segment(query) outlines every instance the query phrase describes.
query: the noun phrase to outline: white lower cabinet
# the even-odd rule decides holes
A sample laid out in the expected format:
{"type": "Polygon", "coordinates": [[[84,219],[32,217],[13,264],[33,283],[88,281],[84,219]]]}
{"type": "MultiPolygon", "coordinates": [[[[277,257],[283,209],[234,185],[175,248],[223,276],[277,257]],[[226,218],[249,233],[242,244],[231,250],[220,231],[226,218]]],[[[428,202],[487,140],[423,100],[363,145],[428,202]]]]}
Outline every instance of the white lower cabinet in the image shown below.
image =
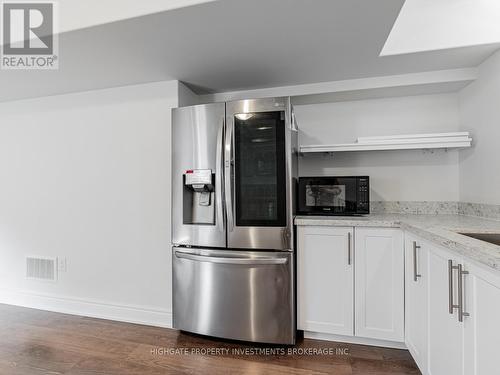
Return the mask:
{"type": "Polygon", "coordinates": [[[429,254],[427,245],[416,237],[406,234],[405,237],[405,344],[412,355],[419,368],[423,369],[427,368],[427,342],[428,338],[427,297],[429,278],[428,266],[429,254]]]}
{"type": "Polygon", "coordinates": [[[297,270],[298,306],[298,328],[305,331],[327,334],[333,334],[396,342],[404,341],[420,369],[423,375],[487,375],[500,374],[497,357],[500,346],[500,273],[409,233],[402,234],[401,230],[386,228],[365,228],[314,226],[298,226],[297,270]]]}
{"type": "Polygon", "coordinates": [[[464,375],[487,375],[500,373],[498,353],[500,348],[500,276],[482,268],[469,262],[465,261],[464,268],[469,273],[464,275],[464,310],[470,315],[464,318],[464,375]]]}
{"type": "Polygon", "coordinates": [[[456,267],[461,263],[461,259],[440,248],[431,247],[429,253],[429,272],[428,305],[427,317],[428,321],[428,362],[427,367],[429,375],[446,375],[450,374],[463,375],[463,325],[458,320],[457,309],[452,306],[457,304],[458,291],[456,279],[457,275],[456,267]]]}
{"type": "Polygon", "coordinates": [[[314,332],[353,336],[353,280],[352,247],[353,227],[301,226],[298,231],[297,272],[298,276],[298,329],[314,332]]]}
{"type": "Polygon", "coordinates": [[[433,244],[406,233],[405,237],[406,271],[406,288],[405,301],[406,321],[405,342],[421,371],[425,375],[491,375],[499,373],[497,355],[500,344],[500,276],[495,272],[433,244]]]}
{"type": "Polygon", "coordinates": [[[355,336],[392,341],[404,342],[404,250],[403,235],[400,229],[382,228],[355,228],[355,336]]]}
{"type": "Polygon", "coordinates": [[[334,334],[400,342],[404,340],[404,260],[402,232],[398,229],[386,228],[362,228],[318,226],[298,226],[297,272],[298,304],[298,328],[305,331],[329,334],[334,334]]]}

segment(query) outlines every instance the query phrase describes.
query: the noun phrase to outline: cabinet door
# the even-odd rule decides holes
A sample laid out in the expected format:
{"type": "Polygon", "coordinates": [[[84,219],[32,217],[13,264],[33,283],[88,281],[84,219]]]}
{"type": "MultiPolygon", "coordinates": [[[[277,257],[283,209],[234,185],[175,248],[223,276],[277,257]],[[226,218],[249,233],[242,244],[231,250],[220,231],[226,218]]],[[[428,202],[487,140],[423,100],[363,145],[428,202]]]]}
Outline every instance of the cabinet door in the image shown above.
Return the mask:
{"type": "Polygon", "coordinates": [[[461,260],[443,249],[431,246],[429,250],[429,282],[428,317],[429,321],[428,338],[429,347],[428,354],[428,375],[463,375],[463,326],[458,321],[457,309],[453,308],[451,313],[449,312],[450,296],[452,290],[452,304],[457,304],[457,269],[451,269],[451,279],[450,277],[449,260],[455,266],[459,264],[461,260]]]}
{"type": "Polygon", "coordinates": [[[464,297],[465,303],[464,310],[470,314],[464,318],[464,327],[465,367],[464,374],[471,375],[487,375],[499,373],[498,364],[498,351],[500,344],[500,277],[489,270],[487,271],[480,267],[466,263],[463,268],[470,273],[463,276],[464,280],[464,297]]]}
{"type": "Polygon", "coordinates": [[[404,338],[404,245],[402,231],[398,229],[378,228],[355,228],[355,336],[403,342],[404,338]]]}
{"type": "Polygon", "coordinates": [[[298,293],[298,329],[315,332],[346,335],[353,336],[353,287],[352,244],[353,228],[331,227],[299,226],[298,230],[297,275],[298,293]]]}
{"type": "Polygon", "coordinates": [[[427,302],[428,294],[427,290],[429,277],[428,272],[428,249],[426,243],[416,237],[405,234],[405,342],[407,347],[420,369],[427,369],[427,332],[428,328],[427,307],[427,302]]]}

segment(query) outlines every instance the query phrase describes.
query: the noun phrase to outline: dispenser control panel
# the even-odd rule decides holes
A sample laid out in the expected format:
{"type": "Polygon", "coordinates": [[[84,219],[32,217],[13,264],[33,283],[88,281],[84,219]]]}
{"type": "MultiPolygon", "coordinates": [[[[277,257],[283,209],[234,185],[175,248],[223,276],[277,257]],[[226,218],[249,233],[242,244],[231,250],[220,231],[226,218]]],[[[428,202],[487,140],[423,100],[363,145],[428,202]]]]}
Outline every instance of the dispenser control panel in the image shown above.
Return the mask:
{"type": "Polygon", "coordinates": [[[212,170],[210,169],[197,169],[193,170],[189,170],[185,171],[185,185],[211,185],[212,183],[212,170]]]}

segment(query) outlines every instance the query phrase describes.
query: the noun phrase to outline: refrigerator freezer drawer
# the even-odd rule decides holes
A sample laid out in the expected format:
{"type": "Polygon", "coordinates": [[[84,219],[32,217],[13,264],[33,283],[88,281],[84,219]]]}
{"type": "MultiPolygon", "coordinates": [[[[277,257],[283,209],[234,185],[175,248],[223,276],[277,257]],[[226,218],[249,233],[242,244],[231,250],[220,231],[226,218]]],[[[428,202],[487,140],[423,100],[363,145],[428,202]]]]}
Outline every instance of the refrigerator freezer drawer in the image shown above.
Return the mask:
{"type": "Polygon", "coordinates": [[[223,338],[264,343],[294,344],[296,327],[294,316],[293,266],[293,254],[286,252],[266,252],[196,249],[173,247],[173,290],[174,328],[195,333],[223,338]]]}

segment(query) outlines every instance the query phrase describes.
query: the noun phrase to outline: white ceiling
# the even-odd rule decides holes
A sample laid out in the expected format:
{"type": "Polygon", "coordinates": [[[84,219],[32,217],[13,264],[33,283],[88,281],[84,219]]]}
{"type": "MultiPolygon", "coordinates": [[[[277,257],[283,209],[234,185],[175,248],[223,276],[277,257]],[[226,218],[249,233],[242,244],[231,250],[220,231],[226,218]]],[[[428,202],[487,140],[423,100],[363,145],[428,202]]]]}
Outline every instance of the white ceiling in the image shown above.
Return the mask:
{"type": "Polygon", "coordinates": [[[399,54],[453,48],[476,45],[500,43],[500,0],[406,0],[402,9],[385,44],[381,54],[385,56],[399,54]]]}
{"type": "Polygon", "coordinates": [[[10,100],[179,78],[200,92],[218,92],[329,81],[476,66],[499,47],[494,45],[463,48],[398,56],[378,57],[400,10],[404,0],[286,0],[221,0],[65,33],[60,36],[59,71],[0,71],[0,100],[10,100]]]}
{"type": "Polygon", "coordinates": [[[61,16],[59,22],[59,29],[57,32],[67,32],[131,18],[194,5],[215,0],[149,0],[145,1],[131,0],[58,0],[59,12],[61,16]]]}

